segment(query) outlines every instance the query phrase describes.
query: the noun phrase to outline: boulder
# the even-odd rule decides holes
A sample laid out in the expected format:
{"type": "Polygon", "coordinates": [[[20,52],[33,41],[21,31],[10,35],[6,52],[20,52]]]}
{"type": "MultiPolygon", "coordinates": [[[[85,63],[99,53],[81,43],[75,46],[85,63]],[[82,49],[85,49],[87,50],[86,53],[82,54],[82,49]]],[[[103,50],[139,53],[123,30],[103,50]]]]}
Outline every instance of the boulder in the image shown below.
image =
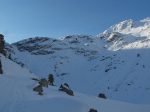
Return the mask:
{"type": "Polygon", "coordinates": [[[99,112],[95,109],[91,108],[88,112],[99,112]]]}
{"type": "Polygon", "coordinates": [[[40,85],[43,87],[48,87],[49,82],[44,78],[42,79],[40,79],[39,84],[40,85]]]}
{"type": "Polygon", "coordinates": [[[34,86],[33,91],[38,92],[39,95],[43,95],[43,89],[41,85],[39,85],[35,87],[34,86]]]}
{"type": "Polygon", "coordinates": [[[49,85],[52,85],[53,87],[54,83],[54,78],[53,74],[49,74],[48,77],[48,81],[49,85]]]}
{"type": "Polygon", "coordinates": [[[74,92],[70,89],[68,84],[66,83],[64,83],[64,84],[60,86],[59,91],[62,91],[71,96],[74,96],[74,92]]]}
{"type": "Polygon", "coordinates": [[[97,96],[100,98],[102,98],[107,99],[106,95],[103,93],[101,93],[97,96]]]}

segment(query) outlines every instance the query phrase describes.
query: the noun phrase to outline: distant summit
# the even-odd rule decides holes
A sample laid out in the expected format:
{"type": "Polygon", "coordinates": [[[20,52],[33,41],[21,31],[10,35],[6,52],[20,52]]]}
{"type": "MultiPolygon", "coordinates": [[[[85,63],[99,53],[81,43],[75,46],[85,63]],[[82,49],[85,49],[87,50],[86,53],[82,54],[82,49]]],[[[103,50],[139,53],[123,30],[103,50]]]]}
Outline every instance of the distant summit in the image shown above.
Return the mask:
{"type": "Polygon", "coordinates": [[[109,42],[111,43],[107,45],[106,45],[109,50],[111,50],[115,51],[121,49],[135,49],[146,48],[150,48],[150,18],[148,18],[138,21],[136,21],[129,19],[112,26],[106,30],[102,33],[101,33],[96,37],[100,37],[109,42]]]}
{"type": "Polygon", "coordinates": [[[106,34],[104,33],[118,32],[124,34],[130,34],[136,36],[150,36],[150,18],[147,18],[139,21],[135,21],[131,19],[123,21],[117,24],[112,26],[107,30],[106,30],[102,33],[106,34]]]}

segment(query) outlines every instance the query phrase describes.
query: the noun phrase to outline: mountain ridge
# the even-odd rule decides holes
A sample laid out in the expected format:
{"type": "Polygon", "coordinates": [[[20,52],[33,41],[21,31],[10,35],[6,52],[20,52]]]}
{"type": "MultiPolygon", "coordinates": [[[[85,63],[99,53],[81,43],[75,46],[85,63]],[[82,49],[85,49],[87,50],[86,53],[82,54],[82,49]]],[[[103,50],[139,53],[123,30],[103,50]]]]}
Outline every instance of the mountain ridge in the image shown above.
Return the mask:
{"type": "Polygon", "coordinates": [[[16,62],[27,68],[34,73],[39,77],[46,77],[50,73],[54,74],[56,81],[57,86],[62,83],[67,82],[71,85],[73,89],[82,93],[93,95],[97,96],[101,92],[106,94],[110,99],[124,101],[134,103],[144,103],[148,104],[150,100],[150,88],[148,82],[150,78],[149,74],[149,60],[150,36],[149,34],[150,30],[149,17],[148,19],[142,20],[138,22],[134,22],[133,20],[127,20],[117,24],[111,27],[107,30],[100,34],[96,36],[78,35],[73,35],[67,36],[62,39],[53,39],[45,37],[43,38],[39,37],[27,39],[13,44],[8,48],[11,54],[11,58],[16,62]],[[141,93],[143,95],[141,98],[141,93]]]}

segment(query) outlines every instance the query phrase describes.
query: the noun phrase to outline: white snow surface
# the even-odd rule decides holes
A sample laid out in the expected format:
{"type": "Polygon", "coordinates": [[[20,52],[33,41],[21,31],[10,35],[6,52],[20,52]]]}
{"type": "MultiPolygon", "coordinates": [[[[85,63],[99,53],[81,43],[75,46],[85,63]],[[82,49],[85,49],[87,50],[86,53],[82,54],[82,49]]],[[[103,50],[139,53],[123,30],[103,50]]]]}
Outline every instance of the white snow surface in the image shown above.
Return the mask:
{"type": "Polygon", "coordinates": [[[88,112],[89,108],[95,108],[99,111],[106,112],[150,112],[150,67],[150,63],[149,59],[150,55],[150,17],[139,21],[126,20],[110,27],[102,33],[96,36],[80,35],[70,35],[60,39],[54,39],[46,37],[37,37],[23,40],[10,45],[8,44],[6,48],[11,55],[13,62],[1,56],[4,72],[4,73],[0,78],[0,87],[2,91],[0,94],[0,112],[38,112],[44,111],[63,112],[88,112]],[[37,85],[30,77],[47,78],[50,72],[54,75],[56,87],[49,87],[48,89],[44,88],[44,96],[39,96],[31,90],[37,85]],[[58,91],[58,87],[64,83],[68,83],[71,88],[75,93],[74,97],[69,96],[64,93],[58,91]],[[107,100],[104,100],[97,97],[99,93],[103,93],[107,96],[107,100]]]}
{"type": "Polygon", "coordinates": [[[35,77],[35,75],[31,73],[25,68],[20,67],[20,66],[8,59],[1,55],[0,58],[1,59],[4,73],[0,77],[0,91],[1,89],[0,96],[0,112],[50,112],[48,111],[57,112],[88,112],[90,108],[93,108],[98,110],[98,112],[113,112],[111,111],[118,112],[149,112],[150,110],[150,105],[137,104],[125,103],[117,101],[114,101],[102,99],[96,97],[75,92],[75,96],[68,96],[67,94],[58,91],[58,87],[53,87],[49,86],[49,87],[44,89],[44,95],[40,96],[33,92],[32,89],[36,84],[32,79],[31,81],[31,77],[35,77]]]}

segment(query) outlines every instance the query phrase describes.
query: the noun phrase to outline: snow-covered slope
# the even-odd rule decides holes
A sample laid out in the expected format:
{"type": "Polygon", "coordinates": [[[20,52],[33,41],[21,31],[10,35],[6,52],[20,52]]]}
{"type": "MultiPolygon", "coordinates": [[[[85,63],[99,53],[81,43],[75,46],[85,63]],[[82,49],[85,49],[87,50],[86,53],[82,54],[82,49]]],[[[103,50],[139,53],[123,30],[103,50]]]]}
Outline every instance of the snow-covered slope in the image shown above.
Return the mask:
{"type": "Polygon", "coordinates": [[[42,96],[37,95],[36,93],[32,91],[32,89],[36,84],[32,79],[31,81],[31,77],[35,77],[33,73],[32,75],[27,69],[21,67],[12,61],[6,58],[2,55],[0,55],[1,60],[4,73],[0,77],[0,91],[1,89],[0,96],[0,112],[43,112],[41,111],[48,112],[50,111],[55,112],[88,112],[90,108],[94,108],[95,109],[99,111],[97,112],[113,112],[111,111],[120,112],[149,112],[150,110],[150,106],[148,105],[138,105],[127,103],[120,102],[116,101],[104,100],[96,97],[90,96],[75,92],[75,96],[69,96],[66,94],[62,92],[58,91],[58,87],[53,87],[49,86],[49,87],[44,89],[44,95],[42,96]]]}
{"type": "Polygon", "coordinates": [[[150,25],[150,18],[148,18],[138,21],[134,21],[130,19],[128,20],[126,20],[115,25],[110,27],[108,30],[104,31],[104,33],[119,32],[123,34],[129,34],[133,35],[137,37],[150,36],[150,29],[149,31],[150,25]]]}
{"type": "Polygon", "coordinates": [[[135,49],[146,48],[150,48],[150,18],[148,18],[138,21],[134,21],[130,19],[131,20],[126,20],[115,25],[110,27],[109,29],[104,31],[103,33],[98,35],[98,37],[105,37],[109,42],[113,42],[112,43],[109,47],[109,49],[113,50],[126,49],[135,49]]]}
{"type": "Polygon", "coordinates": [[[46,77],[50,73],[54,74],[55,78],[55,84],[58,85],[65,82],[69,83],[73,90],[83,93],[96,96],[100,93],[105,93],[109,99],[117,100],[134,103],[145,104],[150,104],[150,77],[149,73],[150,63],[149,59],[150,55],[150,45],[149,41],[150,35],[149,36],[150,28],[150,19],[149,18],[139,21],[127,20],[117,24],[111,27],[107,30],[97,36],[76,35],[68,36],[62,39],[53,39],[45,37],[39,37],[27,39],[13,44],[10,48],[10,45],[8,48],[14,61],[29,69],[30,71],[34,73],[39,77],[46,77]]]}

